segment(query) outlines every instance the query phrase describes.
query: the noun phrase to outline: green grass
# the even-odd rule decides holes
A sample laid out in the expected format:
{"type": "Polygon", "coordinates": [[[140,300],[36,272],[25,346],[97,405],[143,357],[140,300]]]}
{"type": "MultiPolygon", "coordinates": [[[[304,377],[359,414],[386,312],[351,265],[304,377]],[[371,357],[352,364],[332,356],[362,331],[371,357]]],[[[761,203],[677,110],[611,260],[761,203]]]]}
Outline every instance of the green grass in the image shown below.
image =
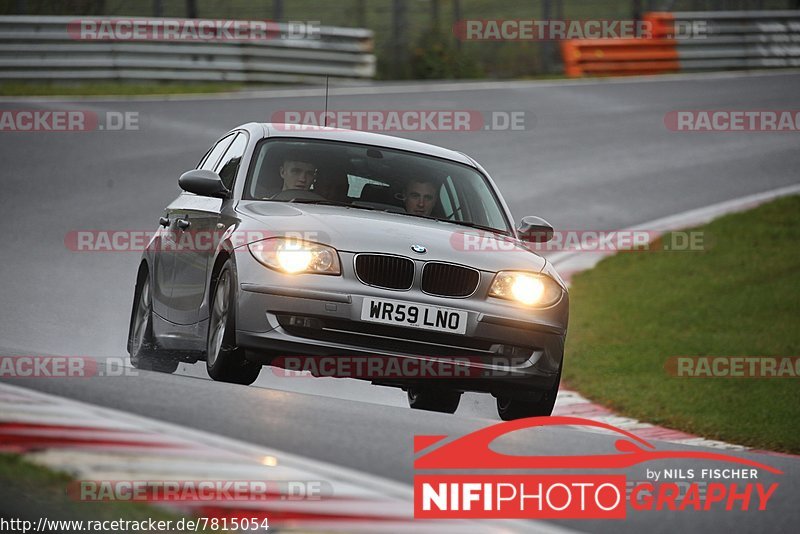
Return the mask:
{"type": "Polygon", "coordinates": [[[72,480],[67,474],[51,471],[28,461],[19,455],[0,453],[0,498],[3,504],[3,515],[6,519],[21,518],[36,523],[40,516],[53,520],[113,521],[117,520],[144,521],[151,519],[155,521],[172,521],[173,528],[182,517],[169,511],[149,504],[118,501],[88,502],[77,501],[67,496],[67,486],[72,480]]]}
{"type": "Polygon", "coordinates": [[[0,96],[70,96],[85,95],[89,96],[106,95],[154,95],[221,92],[236,91],[242,88],[243,84],[227,83],[128,83],[103,81],[95,83],[78,83],[74,84],[64,83],[0,82],[0,96]]]}
{"type": "MultiPolygon", "coordinates": [[[[176,520],[177,516],[146,504],[115,501],[96,503],[85,503],[73,500],[67,496],[66,490],[71,478],[65,474],[51,471],[45,468],[29,462],[17,454],[0,454],[0,486],[11,495],[4,495],[4,503],[9,504],[8,499],[17,499],[21,502],[37,503],[36,507],[43,513],[49,514],[51,518],[105,520],[123,519],[136,520],[151,518],[158,520],[176,520]]],[[[6,512],[16,508],[12,506],[6,506],[6,512]]]]}
{"type": "Polygon", "coordinates": [[[571,319],[564,372],[565,381],[584,395],[624,415],[711,438],[756,447],[800,453],[800,432],[795,428],[800,417],[800,378],[689,378],[670,376],[664,366],[670,356],[800,356],[800,256],[797,249],[800,238],[800,195],[781,199],[744,213],[725,216],[699,229],[705,233],[706,251],[661,251],[620,253],[601,262],[596,268],[575,276],[571,290],[571,319]]]}

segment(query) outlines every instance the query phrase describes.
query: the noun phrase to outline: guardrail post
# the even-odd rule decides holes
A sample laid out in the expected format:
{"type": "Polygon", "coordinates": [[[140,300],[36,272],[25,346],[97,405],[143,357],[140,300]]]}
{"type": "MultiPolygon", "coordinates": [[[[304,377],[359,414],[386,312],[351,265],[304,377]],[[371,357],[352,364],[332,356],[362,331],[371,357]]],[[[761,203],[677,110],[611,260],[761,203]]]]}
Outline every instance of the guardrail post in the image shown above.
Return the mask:
{"type": "MultiPolygon", "coordinates": [[[[453,15],[453,24],[457,23],[461,20],[462,16],[461,5],[460,0],[453,0],[453,9],[452,7],[453,15]]],[[[458,50],[461,50],[462,44],[461,39],[457,38],[455,40],[455,45],[458,50]]]]}

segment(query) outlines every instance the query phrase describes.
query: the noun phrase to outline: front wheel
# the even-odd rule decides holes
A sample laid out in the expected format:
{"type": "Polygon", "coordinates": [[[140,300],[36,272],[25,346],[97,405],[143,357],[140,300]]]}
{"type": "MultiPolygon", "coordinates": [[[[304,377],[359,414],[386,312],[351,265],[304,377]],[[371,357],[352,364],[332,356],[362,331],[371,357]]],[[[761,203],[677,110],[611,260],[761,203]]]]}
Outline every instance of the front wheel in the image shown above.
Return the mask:
{"type": "Polygon", "coordinates": [[[134,303],[130,326],[128,347],[132,366],[138,369],[170,373],[174,373],[177,369],[179,363],[177,359],[171,358],[160,349],[154,338],[152,330],[152,294],[150,281],[148,272],[139,286],[134,297],[134,303]]]}
{"type": "Polygon", "coordinates": [[[451,414],[455,413],[458,407],[462,393],[460,391],[412,388],[408,388],[407,393],[409,406],[413,409],[417,409],[451,414]]]}
{"type": "Polygon", "coordinates": [[[207,352],[206,365],[209,376],[216,381],[250,385],[257,379],[261,369],[261,365],[247,361],[244,356],[244,350],[236,345],[235,334],[236,330],[235,319],[235,294],[233,281],[234,275],[231,263],[228,259],[220,271],[215,284],[210,304],[210,313],[207,343],[207,352]]]}
{"type": "Polygon", "coordinates": [[[503,421],[508,421],[522,418],[540,416],[548,416],[552,413],[556,399],[560,383],[561,371],[559,370],[554,386],[549,390],[544,392],[539,400],[533,401],[526,399],[515,398],[512,396],[498,396],[496,401],[498,414],[503,421]]]}

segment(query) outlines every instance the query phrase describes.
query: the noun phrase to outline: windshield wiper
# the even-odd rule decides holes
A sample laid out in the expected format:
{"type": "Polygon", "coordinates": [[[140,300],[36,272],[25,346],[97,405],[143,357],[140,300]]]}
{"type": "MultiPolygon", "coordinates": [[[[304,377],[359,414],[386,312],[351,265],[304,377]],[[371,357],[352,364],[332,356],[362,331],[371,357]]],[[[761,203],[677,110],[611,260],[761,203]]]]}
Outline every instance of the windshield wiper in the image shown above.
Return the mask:
{"type": "Polygon", "coordinates": [[[435,220],[463,226],[482,230],[493,233],[498,233],[507,236],[512,236],[509,232],[501,230],[496,228],[490,227],[476,223],[465,221],[458,221],[438,218],[434,218],[435,220]]]}

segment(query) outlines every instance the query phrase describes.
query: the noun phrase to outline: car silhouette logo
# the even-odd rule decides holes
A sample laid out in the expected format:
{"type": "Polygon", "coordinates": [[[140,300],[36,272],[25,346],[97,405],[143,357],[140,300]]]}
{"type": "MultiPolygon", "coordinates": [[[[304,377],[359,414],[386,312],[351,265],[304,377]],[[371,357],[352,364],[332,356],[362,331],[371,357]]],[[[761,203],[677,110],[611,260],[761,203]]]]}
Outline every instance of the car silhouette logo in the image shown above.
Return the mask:
{"type": "Polygon", "coordinates": [[[425,246],[417,244],[415,244],[411,246],[412,251],[417,252],[415,253],[423,254],[427,252],[427,250],[425,246]]]}
{"type": "Polygon", "coordinates": [[[656,451],[654,445],[629,432],[605,423],[571,416],[529,417],[528,418],[496,424],[447,442],[447,435],[419,435],[414,437],[414,451],[417,456],[414,461],[414,468],[422,470],[476,469],[625,469],[645,462],[672,459],[689,459],[728,462],[763,469],[775,474],[783,474],[782,471],[762,463],[725,454],[702,451],[656,451]],[[491,442],[502,435],[522,429],[548,427],[552,426],[576,426],[601,428],[621,435],[628,439],[619,439],[614,443],[617,453],[569,456],[516,456],[498,453],[490,447],[491,442]],[[436,449],[432,446],[438,443],[446,443],[436,449]]]}

